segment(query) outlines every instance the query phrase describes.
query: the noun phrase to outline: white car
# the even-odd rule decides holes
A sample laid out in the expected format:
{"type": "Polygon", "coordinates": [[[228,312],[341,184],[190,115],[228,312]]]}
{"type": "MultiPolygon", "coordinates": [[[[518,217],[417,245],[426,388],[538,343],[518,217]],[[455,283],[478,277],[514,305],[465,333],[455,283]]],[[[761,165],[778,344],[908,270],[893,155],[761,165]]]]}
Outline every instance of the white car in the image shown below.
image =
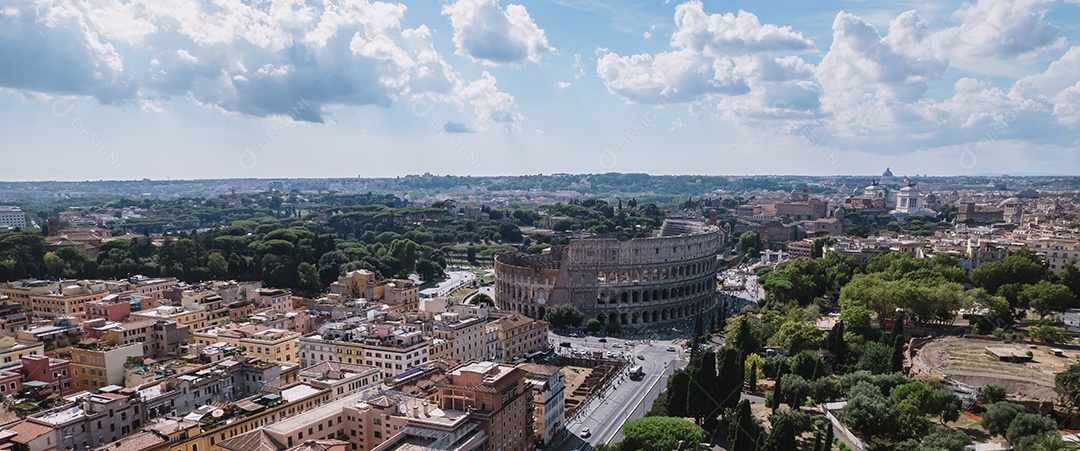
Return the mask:
{"type": "Polygon", "coordinates": [[[612,345],[613,348],[622,348],[622,345],[621,345],[617,343],[612,345]]]}
{"type": "Polygon", "coordinates": [[[666,350],[666,351],[671,352],[675,352],[677,351],[676,348],[672,347],[668,347],[666,350]]]}
{"type": "Polygon", "coordinates": [[[590,428],[586,427],[581,430],[579,435],[584,438],[587,438],[592,435],[591,434],[590,428]]]}

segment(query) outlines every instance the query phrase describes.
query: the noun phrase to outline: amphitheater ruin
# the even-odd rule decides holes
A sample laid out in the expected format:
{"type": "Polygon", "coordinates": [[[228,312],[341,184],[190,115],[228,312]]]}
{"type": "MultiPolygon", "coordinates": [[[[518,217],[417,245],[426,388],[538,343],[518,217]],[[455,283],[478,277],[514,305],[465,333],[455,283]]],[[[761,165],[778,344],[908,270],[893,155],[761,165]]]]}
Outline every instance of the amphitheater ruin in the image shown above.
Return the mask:
{"type": "Polygon", "coordinates": [[[515,311],[534,318],[543,318],[547,307],[568,302],[583,312],[586,318],[597,318],[603,323],[615,321],[622,325],[648,325],[682,320],[712,307],[715,301],[717,260],[722,244],[721,233],[718,228],[706,224],[699,220],[667,219],[653,237],[622,240],[611,238],[591,238],[575,239],[566,245],[553,247],[540,254],[530,255],[514,252],[498,255],[495,260],[495,301],[498,308],[515,311]]]}

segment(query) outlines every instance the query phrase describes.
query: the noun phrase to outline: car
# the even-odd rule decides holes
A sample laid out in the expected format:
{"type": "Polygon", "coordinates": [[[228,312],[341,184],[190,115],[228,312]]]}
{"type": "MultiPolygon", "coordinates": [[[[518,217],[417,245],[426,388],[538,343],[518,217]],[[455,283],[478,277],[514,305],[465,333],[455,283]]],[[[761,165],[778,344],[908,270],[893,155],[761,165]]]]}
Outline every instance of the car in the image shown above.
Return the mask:
{"type": "Polygon", "coordinates": [[[574,338],[578,337],[578,334],[576,333],[570,333],[569,335],[570,337],[574,337],[574,338]]]}
{"type": "Polygon", "coordinates": [[[668,347],[666,350],[666,351],[671,352],[675,352],[677,351],[675,347],[668,347]]]}
{"type": "Polygon", "coordinates": [[[613,348],[622,348],[622,345],[621,345],[617,343],[612,345],[613,348]]]}
{"type": "Polygon", "coordinates": [[[643,360],[644,362],[645,358],[643,355],[637,355],[637,357],[639,360],[643,360]]]}
{"type": "Polygon", "coordinates": [[[598,342],[605,343],[607,342],[607,339],[605,338],[600,338],[599,337],[598,342]]]}
{"type": "Polygon", "coordinates": [[[560,343],[560,347],[566,347],[568,348],[572,346],[570,342],[566,341],[560,343]]]}
{"type": "Polygon", "coordinates": [[[579,435],[584,438],[589,438],[587,437],[591,436],[591,432],[590,428],[586,427],[581,430],[579,435]]]}
{"type": "Polygon", "coordinates": [[[631,341],[626,341],[625,344],[626,346],[631,347],[635,346],[636,344],[635,342],[631,341]]]}

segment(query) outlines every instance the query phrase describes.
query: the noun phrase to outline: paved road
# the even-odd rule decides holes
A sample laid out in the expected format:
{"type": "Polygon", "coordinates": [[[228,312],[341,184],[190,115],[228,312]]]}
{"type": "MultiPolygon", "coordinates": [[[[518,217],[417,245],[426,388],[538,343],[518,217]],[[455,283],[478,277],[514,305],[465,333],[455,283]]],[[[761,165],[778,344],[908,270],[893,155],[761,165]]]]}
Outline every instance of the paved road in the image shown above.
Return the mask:
{"type": "Polygon", "coordinates": [[[578,416],[567,421],[567,427],[571,433],[564,442],[548,449],[563,451],[589,448],[593,445],[622,440],[621,427],[625,421],[643,417],[659,394],[666,386],[667,377],[675,369],[680,368],[686,364],[687,355],[682,352],[681,340],[670,340],[654,341],[648,344],[636,339],[637,346],[627,347],[624,339],[608,338],[606,343],[600,343],[596,337],[565,337],[552,334],[551,338],[559,351],[564,353],[568,350],[557,345],[562,342],[570,342],[575,350],[600,350],[630,359],[630,366],[641,365],[645,375],[642,380],[634,381],[626,377],[619,378],[604,393],[602,398],[596,398],[580,411],[578,416]],[[583,428],[590,428],[591,434],[586,438],[580,437],[583,428]],[[675,348],[674,352],[666,350],[670,347],[675,348]],[[638,354],[645,359],[637,359],[638,354]]]}
{"type": "Polygon", "coordinates": [[[447,271],[444,279],[429,287],[420,290],[420,294],[424,297],[435,297],[446,296],[456,289],[476,279],[474,273],[467,271],[447,271]]]}

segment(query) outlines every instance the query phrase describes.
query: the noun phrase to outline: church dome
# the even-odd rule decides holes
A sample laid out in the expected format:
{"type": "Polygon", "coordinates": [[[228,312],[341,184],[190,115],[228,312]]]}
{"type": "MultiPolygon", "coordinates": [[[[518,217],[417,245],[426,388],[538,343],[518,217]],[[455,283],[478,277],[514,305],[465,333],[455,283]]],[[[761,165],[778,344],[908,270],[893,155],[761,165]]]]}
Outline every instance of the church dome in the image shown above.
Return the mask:
{"type": "Polygon", "coordinates": [[[883,171],[882,177],[892,177],[894,176],[889,167],[888,166],[884,172],[883,171]]]}
{"type": "Polygon", "coordinates": [[[1023,203],[1019,198],[1015,197],[1011,197],[999,203],[999,207],[1003,207],[1009,205],[1019,205],[1023,203]]]}

